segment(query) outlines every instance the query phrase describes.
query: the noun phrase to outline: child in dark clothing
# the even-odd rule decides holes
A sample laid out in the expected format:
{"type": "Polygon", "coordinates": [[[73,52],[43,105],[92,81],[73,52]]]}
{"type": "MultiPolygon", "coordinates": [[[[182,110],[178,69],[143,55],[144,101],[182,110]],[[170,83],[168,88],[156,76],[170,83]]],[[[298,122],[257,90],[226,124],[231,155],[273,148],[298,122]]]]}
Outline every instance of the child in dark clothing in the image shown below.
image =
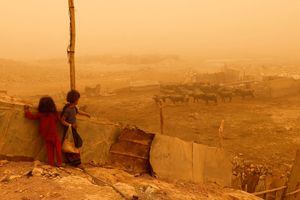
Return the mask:
{"type": "Polygon", "coordinates": [[[57,165],[59,168],[62,164],[61,142],[59,137],[57,128],[57,124],[59,120],[59,116],[57,112],[56,106],[52,98],[50,97],[44,97],[40,99],[38,109],[38,113],[34,114],[31,113],[28,106],[24,106],[24,109],[25,117],[32,120],[39,120],[39,131],[45,142],[47,150],[48,162],[50,165],[54,166],[54,151],[56,154],[57,165]]]}
{"type": "MultiPolygon", "coordinates": [[[[75,90],[71,90],[67,95],[67,102],[69,102],[65,105],[61,114],[61,121],[64,126],[65,126],[64,131],[64,139],[65,137],[69,127],[71,126],[75,145],[76,149],[82,147],[83,143],[83,142],[77,130],[77,120],[76,118],[77,114],[83,115],[89,117],[90,117],[90,115],[81,111],[79,111],[77,107],[76,107],[80,98],[80,94],[79,92],[75,90]]],[[[81,162],[80,153],[65,153],[65,156],[67,160],[71,165],[76,166],[80,166],[81,162]]]]}

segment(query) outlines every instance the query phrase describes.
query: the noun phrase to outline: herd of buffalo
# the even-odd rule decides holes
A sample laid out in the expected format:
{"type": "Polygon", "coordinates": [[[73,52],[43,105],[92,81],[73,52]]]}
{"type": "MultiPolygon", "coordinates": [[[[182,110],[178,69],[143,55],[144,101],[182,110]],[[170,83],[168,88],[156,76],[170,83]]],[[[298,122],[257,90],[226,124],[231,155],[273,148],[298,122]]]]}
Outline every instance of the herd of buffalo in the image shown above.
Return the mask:
{"type": "Polygon", "coordinates": [[[162,103],[167,103],[168,101],[174,104],[181,103],[186,103],[192,101],[196,103],[200,101],[204,101],[207,105],[211,102],[217,104],[219,98],[223,102],[231,102],[233,98],[237,96],[243,98],[250,97],[254,98],[254,90],[246,87],[236,86],[225,86],[218,84],[210,84],[196,83],[192,84],[180,84],[160,85],[160,95],[154,95],[153,99],[157,104],[162,103]]]}

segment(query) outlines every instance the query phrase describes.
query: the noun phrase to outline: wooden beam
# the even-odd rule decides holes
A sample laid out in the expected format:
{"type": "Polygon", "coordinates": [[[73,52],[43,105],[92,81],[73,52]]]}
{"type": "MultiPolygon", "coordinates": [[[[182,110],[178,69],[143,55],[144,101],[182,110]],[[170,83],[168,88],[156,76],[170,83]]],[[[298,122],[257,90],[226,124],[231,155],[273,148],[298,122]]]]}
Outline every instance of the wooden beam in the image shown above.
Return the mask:
{"type": "Polygon", "coordinates": [[[114,150],[110,150],[110,153],[120,155],[131,157],[140,159],[145,160],[149,160],[149,158],[144,156],[135,155],[131,153],[118,151],[114,150]]]}
{"type": "Polygon", "coordinates": [[[163,136],[164,133],[164,122],[163,107],[162,102],[163,101],[159,100],[159,104],[160,116],[160,131],[163,136]]]}
{"type": "Polygon", "coordinates": [[[254,195],[257,196],[263,195],[268,193],[272,193],[275,192],[280,191],[287,188],[287,186],[281,186],[283,187],[275,188],[273,189],[260,192],[251,193],[254,195]]]}
{"type": "Polygon", "coordinates": [[[69,6],[70,27],[70,43],[67,51],[68,55],[69,62],[70,68],[70,87],[73,91],[76,87],[75,78],[75,41],[76,43],[75,37],[76,39],[75,30],[75,13],[74,0],[68,0],[69,6]]]}
{"type": "Polygon", "coordinates": [[[224,133],[224,122],[226,121],[222,120],[220,125],[219,132],[219,148],[223,149],[223,145],[224,133]]]}
{"type": "Polygon", "coordinates": [[[298,193],[300,193],[300,189],[297,190],[286,194],[285,196],[290,196],[294,195],[298,193]]]}

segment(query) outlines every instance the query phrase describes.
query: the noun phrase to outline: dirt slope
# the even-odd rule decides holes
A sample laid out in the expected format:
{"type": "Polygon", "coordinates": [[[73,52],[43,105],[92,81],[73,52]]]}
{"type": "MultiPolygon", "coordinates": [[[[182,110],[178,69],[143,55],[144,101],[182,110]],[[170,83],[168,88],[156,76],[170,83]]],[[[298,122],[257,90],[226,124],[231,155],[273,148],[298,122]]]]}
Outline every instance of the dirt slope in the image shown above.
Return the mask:
{"type": "Polygon", "coordinates": [[[128,198],[134,195],[142,199],[149,200],[153,199],[158,200],[180,200],[184,199],[189,200],[199,200],[203,199],[226,200],[241,199],[254,200],[259,199],[249,194],[239,191],[225,189],[213,184],[205,185],[197,185],[189,183],[180,182],[174,183],[170,183],[153,178],[147,175],[136,177],[119,170],[95,167],[90,166],[86,166],[85,172],[76,168],[64,167],[59,169],[38,163],[20,162],[12,162],[0,161],[0,197],[7,200],[61,200],[120,200],[128,198]]]}

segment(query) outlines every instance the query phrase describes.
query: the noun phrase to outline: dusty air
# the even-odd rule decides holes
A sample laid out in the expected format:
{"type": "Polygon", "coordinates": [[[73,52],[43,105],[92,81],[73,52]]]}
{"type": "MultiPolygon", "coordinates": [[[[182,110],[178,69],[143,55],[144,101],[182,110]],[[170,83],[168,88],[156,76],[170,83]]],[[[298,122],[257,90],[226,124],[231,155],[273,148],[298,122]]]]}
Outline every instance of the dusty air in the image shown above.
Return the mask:
{"type": "Polygon", "coordinates": [[[300,200],[300,194],[300,102],[300,22],[300,1],[258,0],[231,1],[203,0],[152,0],[110,1],[46,0],[8,1],[0,0],[0,186],[0,199],[11,200],[125,200],[300,200]]]}

